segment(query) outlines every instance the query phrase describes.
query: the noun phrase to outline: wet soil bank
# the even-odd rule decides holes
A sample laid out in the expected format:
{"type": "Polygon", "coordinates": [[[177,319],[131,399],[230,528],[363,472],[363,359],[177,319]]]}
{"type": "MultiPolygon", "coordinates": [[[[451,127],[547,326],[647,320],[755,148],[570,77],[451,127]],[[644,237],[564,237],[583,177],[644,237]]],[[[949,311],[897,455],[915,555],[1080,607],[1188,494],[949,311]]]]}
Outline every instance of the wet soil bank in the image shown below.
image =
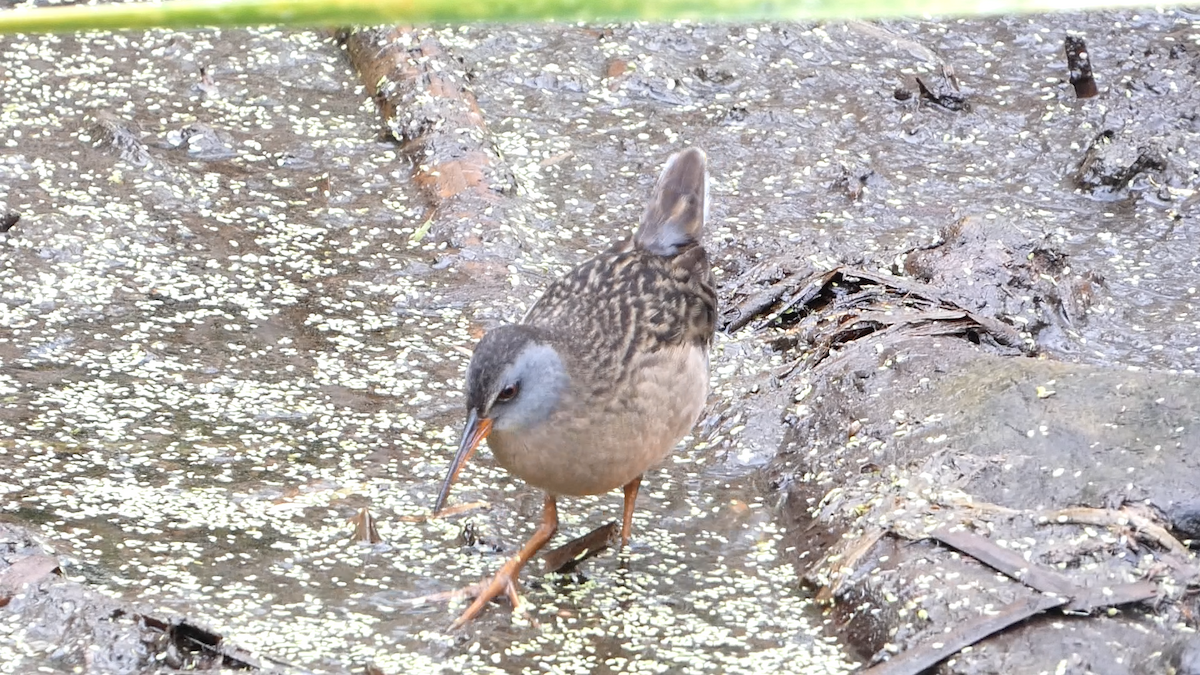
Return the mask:
{"type": "Polygon", "coordinates": [[[1068,320],[1086,278],[1064,279],[1058,252],[1019,243],[1004,225],[962,221],[949,228],[941,244],[909,255],[903,266],[933,283],[844,268],[791,281],[801,292],[770,320],[788,328],[776,341],[797,356],[794,397],[785,417],[789,433],[768,473],[783,496],[792,541],[802,553],[802,573],[835,618],[835,632],[858,652],[872,673],[944,673],[1200,673],[1200,566],[1193,548],[1200,540],[1200,379],[1195,374],[1057,362],[1039,347],[1036,332],[1007,324],[1007,301],[1029,304],[1042,327],[1068,320]]]}
{"type": "MultiPolygon", "coordinates": [[[[87,670],[140,673],[219,664],[307,672],[845,672],[875,661],[891,671],[1116,673],[1195,672],[1196,388],[1200,228],[1196,227],[1200,33],[1195,16],[1182,10],[876,24],[489,26],[370,31],[340,37],[272,30],[41,37],[3,43],[6,150],[0,169],[3,286],[0,343],[0,503],[6,520],[0,672],[87,670]],[[548,280],[630,230],[662,160],[685,144],[707,149],[713,172],[706,242],[716,267],[726,330],[714,347],[711,403],[691,440],[645,482],[630,552],[593,558],[569,575],[527,575],[531,620],[497,607],[462,632],[445,630],[462,601],[433,602],[493,571],[529,533],[541,498],[481,457],[456,487],[459,503],[477,505],[450,519],[427,519],[461,422],[461,377],[471,344],[488,327],[518,318],[548,280]],[[363,511],[374,516],[378,536],[354,534],[363,511]]],[[[620,503],[609,496],[561,505],[563,541],[611,519],[620,503]]]]}
{"type": "Polygon", "coordinates": [[[1000,622],[971,640],[999,632],[964,654],[953,654],[937,673],[1042,672],[1065,662],[1069,672],[1128,673],[1195,672],[1195,665],[1172,672],[1181,651],[1195,654],[1198,568],[1187,546],[1196,535],[1200,384],[1193,376],[1166,381],[1151,374],[1022,358],[994,357],[956,339],[899,339],[849,346],[836,362],[813,373],[811,391],[800,404],[807,412],[774,469],[786,492],[796,540],[807,545],[805,575],[833,605],[839,632],[868,661],[951,644],[971,621],[1003,613],[1042,593],[1083,604],[1053,610],[1005,630],[1000,622]],[[958,531],[982,539],[964,547],[945,536],[958,531]],[[1030,577],[1043,571],[1062,575],[1046,587],[1030,577]]]}

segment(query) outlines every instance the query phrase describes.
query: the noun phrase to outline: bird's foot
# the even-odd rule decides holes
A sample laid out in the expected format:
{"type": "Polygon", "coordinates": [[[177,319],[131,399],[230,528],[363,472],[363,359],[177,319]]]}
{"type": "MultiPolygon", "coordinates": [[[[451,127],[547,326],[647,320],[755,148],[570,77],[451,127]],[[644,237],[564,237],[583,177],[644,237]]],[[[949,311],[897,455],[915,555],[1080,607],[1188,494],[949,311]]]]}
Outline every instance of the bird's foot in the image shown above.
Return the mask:
{"type": "Polygon", "coordinates": [[[553,536],[557,529],[557,513],[554,495],[547,494],[544,499],[542,521],[532,537],[522,547],[516,556],[507,561],[489,582],[484,583],[482,589],[472,603],[452,625],[451,629],[459,628],[476,617],[491,600],[503,595],[508,597],[515,610],[520,610],[521,602],[518,592],[518,575],[524,566],[553,536]]]}
{"type": "Polygon", "coordinates": [[[507,597],[512,605],[514,612],[522,611],[522,601],[519,594],[518,577],[523,562],[515,558],[505,563],[489,582],[485,581],[472,587],[479,589],[473,602],[451,625],[451,629],[457,629],[478,616],[490,601],[503,595],[507,597]]]}

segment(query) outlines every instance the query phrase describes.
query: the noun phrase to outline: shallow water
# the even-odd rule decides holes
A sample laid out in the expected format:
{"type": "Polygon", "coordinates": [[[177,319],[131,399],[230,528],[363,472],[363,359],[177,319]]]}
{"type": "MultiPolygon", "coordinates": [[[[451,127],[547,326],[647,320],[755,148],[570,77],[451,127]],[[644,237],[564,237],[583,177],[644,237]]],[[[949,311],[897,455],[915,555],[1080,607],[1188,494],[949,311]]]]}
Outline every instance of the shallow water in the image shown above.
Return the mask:
{"type": "MultiPolygon", "coordinates": [[[[664,157],[687,143],[708,149],[714,178],[708,244],[726,286],[759,261],[783,255],[823,265],[856,260],[888,267],[900,251],[936,240],[938,229],[964,215],[1001,218],[1072,255],[1071,264],[1106,279],[1089,319],[1046,346],[1063,359],[1194,371],[1197,355],[1195,192],[1194,56],[1199,38],[1193,19],[1147,13],[884,25],[469,28],[434,32],[464,63],[495,142],[517,177],[520,218],[461,252],[417,234],[428,216],[408,159],[380,137],[376,111],[334,43],[315,34],[271,30],[10,38],[0,44],[5,69],[0,201],[22,218],[0,241],[4,281],[0,296],[0,506],[13,520],[38,526],[72,562],[68,574],[158,613],[186,615],[250,649],[323,672],[357,671],[370,661],[387,671],[554,671],[843,672],[852,661],[821,636],[821,617],[800,589],[767,493],[755,481],[783,433],[775,422],[790,396],[767,374],[781,359],[750,331],[717,339],[711,405],[695,436],[643,484],[631,553],[588,560],[577,579],[524,575],[533,624],[498,604],[463,632],[445,632],[462,603],[407,606],[406,599],[457,588],[493,570],[533,529],[542,499],[482,456],[465,471],[452,499],[492,505],[452,519],[425,521],[460,430],[462,375],[473,339],[499,320],[517,320],[545,281],[633,226],[664,157]],[[1169,189],[1109,202],[1076,192],[1068,179],[1088,142],[1104,126],[1157,136],[1170,152],[1169,189]],[[908,73],[930,74],[938,58],[952,65],[974,107],[961,114],[895,100],[894,89],[908,73]],[[1066,29],[1086,33],[1105,96],[1079,104],[1066,81],[1060,41],[1066,29]],[[349,520],[364,506],[377,516],[384,546],[355,545],[349,520]],[[861,197],[849,198],[839,179],[871,172],[861,197]],[[465,546],[464,528],[483,543],[465,546]]],[[[66,666],[18,623],[0,623],[0,672],[66,666]]],[[[561,501],[559,542],[618,517],[620,497],[561,501]]]]}

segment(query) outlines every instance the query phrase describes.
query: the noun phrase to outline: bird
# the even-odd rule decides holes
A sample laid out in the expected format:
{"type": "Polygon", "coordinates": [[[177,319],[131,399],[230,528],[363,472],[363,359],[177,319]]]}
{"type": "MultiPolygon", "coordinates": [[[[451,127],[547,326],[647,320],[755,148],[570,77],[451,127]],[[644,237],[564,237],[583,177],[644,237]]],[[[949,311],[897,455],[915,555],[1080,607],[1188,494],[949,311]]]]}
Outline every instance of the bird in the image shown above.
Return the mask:
{"type": "Polygon", "coordinates": [[[459,473],[485,438],[499,466],[545,493],[541,521],[531,538],[504,564],[451,626],[456,629],[477,617],[490,601],[504,594],[519,609],[518,577],[522,568],[557,533],[557,498],[601,494],[623,488],[622,549],[630,540],[634,507],[644,472],[660,463],[696,424],[708,397],[709,358],[718,309],[709,260],[701,241],[709,203],[707,155],[699,148],[687,148],[668,158],[634,233],[551,283],[519,323],[501,325],[485,333],[474,350],[466,373],[466,419],[460,442],[437,497],[434,514],[441,512],[459,473]]]}

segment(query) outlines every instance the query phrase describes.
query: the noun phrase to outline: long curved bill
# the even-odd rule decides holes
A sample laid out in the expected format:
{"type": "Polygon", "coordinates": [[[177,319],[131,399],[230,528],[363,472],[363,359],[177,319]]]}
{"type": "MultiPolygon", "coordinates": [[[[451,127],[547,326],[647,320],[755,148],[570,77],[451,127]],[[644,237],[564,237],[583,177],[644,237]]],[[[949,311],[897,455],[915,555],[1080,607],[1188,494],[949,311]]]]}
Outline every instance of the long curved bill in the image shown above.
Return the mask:
{"type": "Polygon", "coordinates": [[[480,418],[475,410],[470,410],[458,449],[439,493],[433,512],[435,516],[442,510],[448,497],[451,486],[456,480],[461,469],[473,455],[482,441],[488,436],[492,428],[492,420],[488,418],[480,418]]]}

